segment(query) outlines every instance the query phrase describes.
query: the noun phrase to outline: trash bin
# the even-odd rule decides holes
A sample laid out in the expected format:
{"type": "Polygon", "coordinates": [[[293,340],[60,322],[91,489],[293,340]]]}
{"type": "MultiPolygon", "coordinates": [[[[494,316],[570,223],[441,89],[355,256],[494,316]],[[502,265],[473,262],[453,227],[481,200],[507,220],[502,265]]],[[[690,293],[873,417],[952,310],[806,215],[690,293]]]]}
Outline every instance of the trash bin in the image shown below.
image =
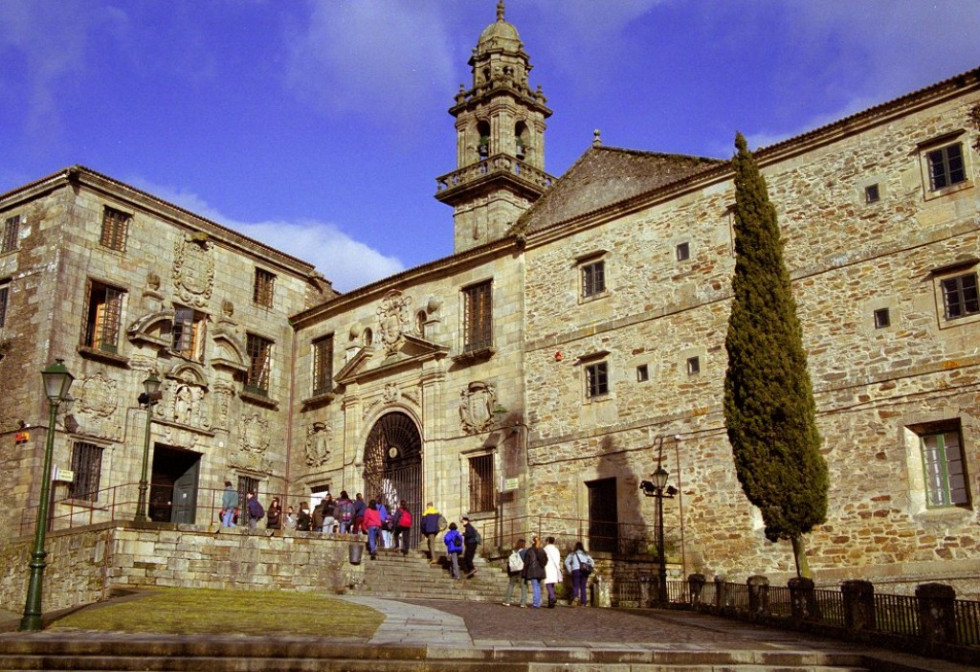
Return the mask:
{"type": "Polygon", "coordinates": [[[349,562],[354,565],[357,565],[361,563],[364,547],[362,543],[349,544],[349,562]]]}

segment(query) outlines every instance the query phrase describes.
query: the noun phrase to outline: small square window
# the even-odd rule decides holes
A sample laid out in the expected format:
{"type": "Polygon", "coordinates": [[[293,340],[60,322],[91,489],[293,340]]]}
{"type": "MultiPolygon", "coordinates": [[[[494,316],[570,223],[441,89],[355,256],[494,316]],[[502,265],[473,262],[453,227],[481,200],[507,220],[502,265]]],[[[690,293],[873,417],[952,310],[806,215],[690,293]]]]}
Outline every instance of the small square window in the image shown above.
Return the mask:
{"type": "Polygon", "coordinates": [[[677,261],[687,261],[690,257],[690,246],[688,242],[684,242],[676,245],[676,257],[677,261]]]}
{"type": "Polygon", "coordinates": [[[869,203],[874,203],[880,200],[879,184],[873,184],[865,187],[865,202],[871,204],[869,203]]]}
{"type": "Polygon", "coordinates": [[[608,383],[608,366],[606,362],[599,362],[588,365],[585,370],[586,374],[586,396],[591,399],[608,394],[609,390],[608,383]]]}
{"type": "Polygon", "coordinates": [[[20,215],[9,217],[5,219],[2,235],[2,241],[0,241],[0,253],[5,253],[17,250],[19,237],[20,215]]]}
{"type": "Polygon", "coordinates": [[[687,373],[690,376],[699,375],[701,370],[700,362],[700,358],[696,356],[687,359],[686,363],[687,373]]]}
{"type": "Polygon", "coordinates": [[[581,266],[582,284],[582,297],[585,298],[596,296],[605,291],[604,265],[604,261],[598,260],[581,266]]]}
{"type": "Polygon", "coordinates": [[[890,326],[890,312],[888,308],[881,308],[874,310],[874,324],[876,329],[886,328],[890,326]]]}
{"type": "Polygon", "coordinates": [[[930,189],[936,191],[966,181],[966,174],[961,143],[955,143],[935,149],[926,153],[927,168],[930,182],[930,189]]]}
{"type": "Polygon", "coordinates": [[[645,364],[639,365],[636,369],[638,382],[645,382],[649,380],[649,375],[648,366],[645,364]]]}

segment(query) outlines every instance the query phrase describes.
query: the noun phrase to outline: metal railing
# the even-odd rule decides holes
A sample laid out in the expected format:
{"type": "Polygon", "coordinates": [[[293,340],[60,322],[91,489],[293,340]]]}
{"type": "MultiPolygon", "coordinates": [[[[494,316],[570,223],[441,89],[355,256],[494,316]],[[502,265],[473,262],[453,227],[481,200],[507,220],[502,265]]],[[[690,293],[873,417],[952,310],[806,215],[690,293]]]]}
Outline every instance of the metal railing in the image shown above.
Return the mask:
{"type": "MultiPolygon", "coordinates": [[[[543,515],[515,517],[484,523],[481,532],[483,539],[484,553],[492,553],[494,549],[500,552],[508,551],[520,537],[529,543],[534,535],[543,540],[549,537],[555,537],[558,547],[570,550],[576,541],[581,541],[590,552],[607,552],[619,557],[645,556],[651,560],[655,559],[656,537],[654,529],[650,525],[616,522],[599,522],[582,519],[543,515]]],[[[664,534],[669,536],[669,528],[664,534]]]]}

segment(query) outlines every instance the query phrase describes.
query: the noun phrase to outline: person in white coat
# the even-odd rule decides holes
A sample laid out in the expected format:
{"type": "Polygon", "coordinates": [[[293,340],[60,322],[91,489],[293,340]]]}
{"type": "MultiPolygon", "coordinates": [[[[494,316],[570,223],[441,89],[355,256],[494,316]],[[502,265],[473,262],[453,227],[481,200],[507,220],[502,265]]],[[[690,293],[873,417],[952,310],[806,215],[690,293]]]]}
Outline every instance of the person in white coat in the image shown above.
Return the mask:
{"type": "Polygon", "coordinates": [[[557,601],[555,586],[562,577],[562,569],[560,553],[556,546],[554,537],[547,537],[544,549],[548,559],[545,568],[545,583],[548,594],[548,608],[555,608],[557,601]]]}

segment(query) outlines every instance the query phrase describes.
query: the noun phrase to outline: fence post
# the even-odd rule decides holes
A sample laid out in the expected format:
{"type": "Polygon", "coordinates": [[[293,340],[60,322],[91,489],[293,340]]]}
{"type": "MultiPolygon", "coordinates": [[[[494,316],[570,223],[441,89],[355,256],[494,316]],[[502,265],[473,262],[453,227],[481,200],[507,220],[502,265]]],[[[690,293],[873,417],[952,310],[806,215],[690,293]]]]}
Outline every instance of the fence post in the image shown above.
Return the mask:
{"type": "Polygon", "coordinates": [[[851,631],[876,630],[876,617],[874,595],[874,587],[871,582],[863,580],[847,580],[842,583],[841,590],[843,596],[844,618],[846,628],[851,631]]]}
{"type": "Polygon", "coordinates": [[[703,574],[695,573],[688,576],[690,604],[693,606],[697,606],[701,603],[702,593],[706,582],[706,578],[703,574]]]}
{"type": "Polygon", "coordinates": [[[956,593],[952,587],[944,584],[934,583],[927,583],[918,585],[915,591],[919,616],[920,634],[927,648],[931,650],[944,644],[956,644],[956,635],[954,605],[956,593]]]}
{"type": "Polygon", "coordinates": [[[819,620],[820,616],[815,594],[814,582],[810,579],[801,577],[794,577],[788,581],[791,598],[791,606],[792,618],[796,620],[819,620]]]}
{"type": "Polygon", "coordinates": [[[714,576],[715,590],[715,606],[718,611],[724,610],[728,603],[728,587],[723,577],[719,575],[714,576]]]}
{"type": "Polygon", "coordinates": [[[769,581],[767,577],[762,575],[754,575],[748,578],[747,582],[749,601],[749,611],[752,616],[765,616],[769,614],[769,581]]]}

